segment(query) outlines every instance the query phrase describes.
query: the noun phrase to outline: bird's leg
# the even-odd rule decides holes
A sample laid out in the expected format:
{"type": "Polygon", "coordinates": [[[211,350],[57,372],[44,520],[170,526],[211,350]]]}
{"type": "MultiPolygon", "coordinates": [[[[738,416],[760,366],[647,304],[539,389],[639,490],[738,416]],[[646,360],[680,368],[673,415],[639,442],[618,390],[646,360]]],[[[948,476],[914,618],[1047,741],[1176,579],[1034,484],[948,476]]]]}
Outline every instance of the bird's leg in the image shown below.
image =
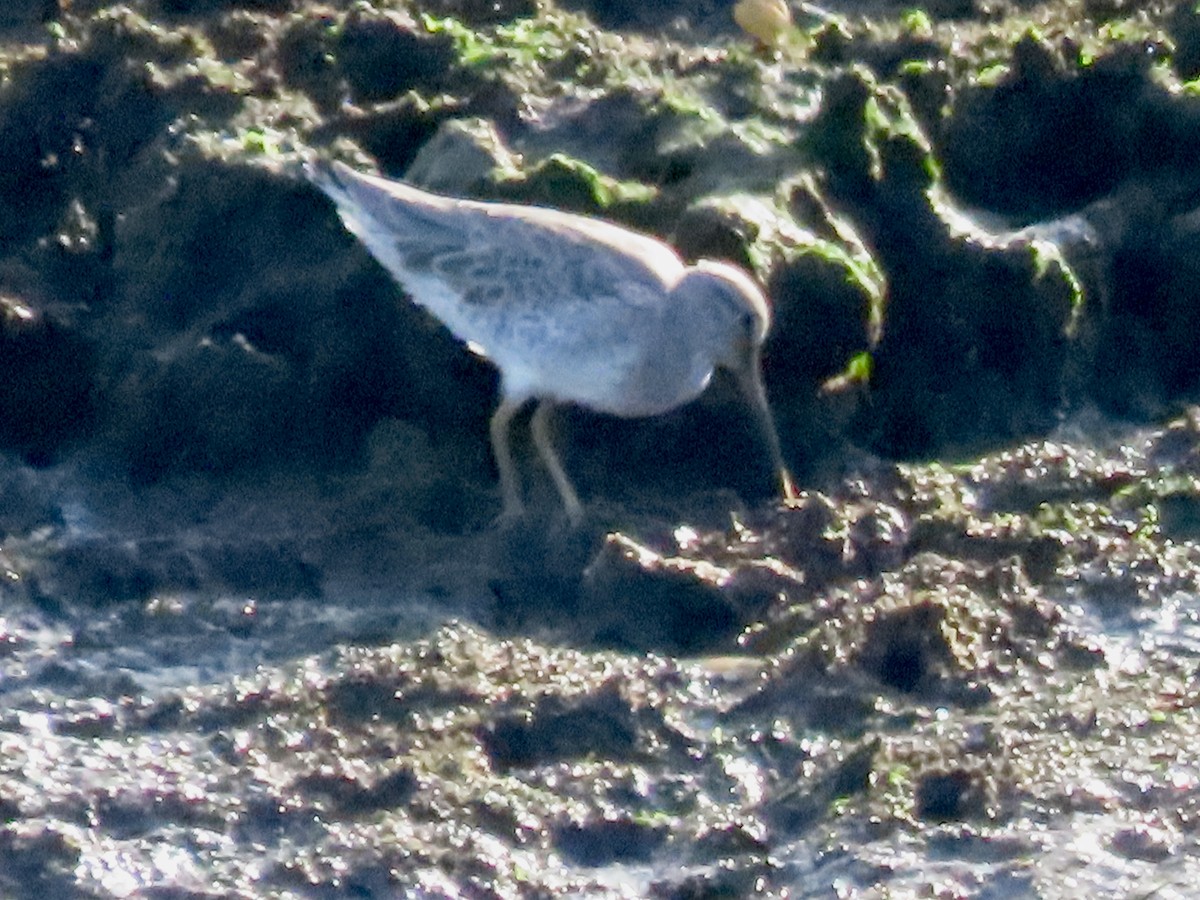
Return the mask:
{"type": "Polygon", "coordinates": [[[531,431],[534,443],[556,486],[572,525],[579,525],[583,518],[583,507],[551,442],[548,425],[548,417],[553,404],[544,400],[539,402],[531,418],[531,431]]]}
{"type": "Polygon", "coordinates": [[[489,432],[494,457],[498,469],[503,506],[500,518],[504,520],[512,520],[520,517],[524,511],[516,468],[512,457],[509,439],[509,431],[511,420],[523,405],[523,401],[514,402],[503,396],[501,401],[490,421],[489,432]]]}

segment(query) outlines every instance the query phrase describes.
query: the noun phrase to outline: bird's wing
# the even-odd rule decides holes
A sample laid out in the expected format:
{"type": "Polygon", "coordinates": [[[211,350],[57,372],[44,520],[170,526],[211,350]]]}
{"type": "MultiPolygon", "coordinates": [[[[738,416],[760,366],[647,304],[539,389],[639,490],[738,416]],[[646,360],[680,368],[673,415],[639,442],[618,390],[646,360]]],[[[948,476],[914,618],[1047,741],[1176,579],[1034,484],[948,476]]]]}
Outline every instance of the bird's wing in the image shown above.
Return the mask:
{"type": "Polygon", "coordinates": [[[431,194],[399,182],[358,173],[341,163],[316,162],[305,168],[310,179],[334,201],[346,226],[416,299],[453,327],[454,316],[486,317],[492,309],[503,309],[506,316],[537,315],[545,303],[578,305],[575,315],[587,318],[590,297],[609,312],[622,303],[642,304],[673,286],[685,268],[675,251],[662,242],[602,221],[545,208],[461,200],[431,194]],[[452,312],[442,309],[437,289],[454,294],[463,309],[452,312]]]}

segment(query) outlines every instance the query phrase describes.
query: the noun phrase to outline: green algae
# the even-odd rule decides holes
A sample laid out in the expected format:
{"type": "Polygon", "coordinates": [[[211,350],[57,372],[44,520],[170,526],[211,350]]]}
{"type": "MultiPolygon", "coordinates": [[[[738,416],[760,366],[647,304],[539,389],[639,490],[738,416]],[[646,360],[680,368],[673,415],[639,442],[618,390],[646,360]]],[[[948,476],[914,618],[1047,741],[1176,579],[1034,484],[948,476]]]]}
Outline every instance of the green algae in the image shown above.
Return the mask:
{"type": "Polygon", "coordinates": [[[586,214],[615,216],[619,218],[636,218],[635,209],[653,202],[657,195],[656,188],[641,183],[609,177],[587,163],[558,152],[549,156],[524,172],[496,182],[493,187],[497,197],[518,202],[538,204],[555,204],[567,209],[586,214]]]}
{"type": "MultiPolygon", "coordinates": [[[[462,65],[474,69],[534,68],[560,62],[577,48],[586,43],[591,32],[582,18],[554,12],[531,18],[521,18],[513,22],[477,30],[452,17],[438,17],[425,13],[420,14],[422,23],[429,33],[448,35],[452,40],[462,65]]],[[[588,61],[585,53],[576,59],[583,65],[588,61]]],[[[573,74],[577,76],[581,74],[577,69],[573,74]]]]}

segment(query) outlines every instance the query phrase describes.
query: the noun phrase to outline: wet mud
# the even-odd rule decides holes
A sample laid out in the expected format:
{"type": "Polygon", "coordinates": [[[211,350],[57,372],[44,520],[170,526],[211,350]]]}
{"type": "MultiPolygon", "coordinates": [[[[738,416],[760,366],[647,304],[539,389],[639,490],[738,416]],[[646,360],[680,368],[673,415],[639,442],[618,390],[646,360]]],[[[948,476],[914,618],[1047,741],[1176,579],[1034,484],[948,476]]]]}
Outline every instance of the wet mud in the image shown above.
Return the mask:
{"type": "Polygon", "coordinates": [[[1200,450],[1196,353],[1200,18],[1190,3],[1093,1],[795,4],[795,28],[767,49],[737,28],[727,3],[213,0],[33,0],[0,13],[0,892],[13,897],[299,897],[1188,896],[1197,875],[1200,450]],[[487,433],[497,376],[398,291],[298,172],[305,154],[333,156],[457,195],[552,205],[608,218],[669,240],[686,257],[731,259],[759,277],[775,309],[763,370],[799,499],[776,498],[769,459],[733,386],[718,379],[698,402],[656,419],[626,421],[569,408],[555,418],[556,441],[587,505],[586,524],[570,528],[530,446],[517,446],[531,515],[503,528],[487,433]]]}

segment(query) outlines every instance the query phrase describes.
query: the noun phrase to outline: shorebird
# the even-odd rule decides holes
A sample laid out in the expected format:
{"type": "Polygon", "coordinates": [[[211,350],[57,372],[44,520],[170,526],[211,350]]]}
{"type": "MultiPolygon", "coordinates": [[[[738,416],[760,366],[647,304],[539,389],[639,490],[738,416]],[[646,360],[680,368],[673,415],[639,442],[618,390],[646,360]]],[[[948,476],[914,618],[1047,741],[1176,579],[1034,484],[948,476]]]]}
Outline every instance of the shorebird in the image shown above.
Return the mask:
{"type": "Polygon", "coordinates": [[[307,178],[333,201],[343,222],[416,303],[428,310],[458,338],[492,361],[500,371],[500,402],[490,421],[490,437],[502,492],[502,520],[521,516],[523,505],[508,432],[514,415],[530,400],[538,401],[530,423],[533,441],[572,523],[580,523],[584,509],[551,441],[547,417],[556,404],[572,403],[615,416],[640,417],[664,413],[700,396],[718,366],[731,371],[757,417],[784,497],[795,496],[761,378],[760,352],[771,322],[769,305],[754,281],[734,265],[704,260],[687,266],[669,244],[601,220],[541,207],[457,199],[429,193],[399,181],[360,173],[340,162],[308,160],[304,167],[307,178]]]}

